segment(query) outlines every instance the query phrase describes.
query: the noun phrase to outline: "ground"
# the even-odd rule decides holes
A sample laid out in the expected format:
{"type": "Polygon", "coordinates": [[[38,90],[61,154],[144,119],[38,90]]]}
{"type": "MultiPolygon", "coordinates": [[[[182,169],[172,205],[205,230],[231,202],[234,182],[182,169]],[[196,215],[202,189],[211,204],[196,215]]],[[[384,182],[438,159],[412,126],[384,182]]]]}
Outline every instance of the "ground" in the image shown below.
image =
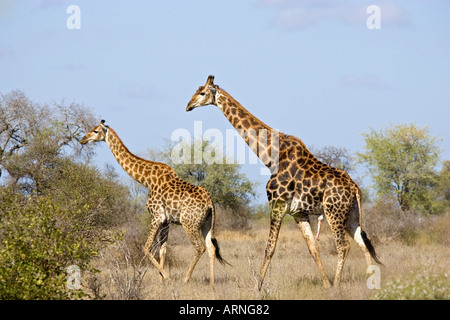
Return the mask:
{"type": "MultiPolygon", "coordinates": [[[[172,278],[162,284],[157,270],[145,263],[132,263],[127,259],[122,259],[125,255],[119,253],[113,262],[106,253],[98,262],[99,274],[97,275],[100,295],[104,298],[173,299],[220,299],[227,300],[238,299],[383,299],[450,299],[450,280],[448,276],[448,262],[450,258],[448,247],[450,240],[450,214],[436,218],[420,229],[405,233],[395,239],[373,241],[377,252],[384,265],[380,267],[381,289],[369,289],[367,283],[368,275],[362,252],[350,238],[351,249],[345,265],[341,285],[337,288],[326,289],[322,287],[322,282],[315,264],[297,227],[293,221],[286,221],[282,226],[278,243],[261,292],[255,291],[256,279],[262,261],[269,224],[268,218],[250,221],[248,230],[218,230],[216,236],[221,248],[222,256],[233,266],[223,266],[216,260],[216,284],[213,290],[209,285],[209,263],[206,253],[200,260],[188,284],[184,285],[182,280],[192,258],[193,250],[180,226],[173,226],[169,237],[167,265],[172,278]]],[[[335,246],[328,226],[324,226],[319,243],[320,252],[328,277],[333,280],[337,259],[335,246]]],[[[108,249],[118,251],[113,246],[108,249]]]]}

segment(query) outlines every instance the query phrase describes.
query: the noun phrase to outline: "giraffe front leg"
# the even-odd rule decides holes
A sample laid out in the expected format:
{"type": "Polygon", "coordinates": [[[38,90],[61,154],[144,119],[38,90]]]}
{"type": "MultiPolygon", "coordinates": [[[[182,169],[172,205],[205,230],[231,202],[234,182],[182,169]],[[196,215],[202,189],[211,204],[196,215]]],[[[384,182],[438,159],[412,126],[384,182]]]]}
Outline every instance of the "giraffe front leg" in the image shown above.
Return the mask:
{"type": "Polygon", "coordinates": [[[282,221],[282,217],[278,217],[276,218],[272,218],[271,221],[269,235],[266,246],[264,259],[261,267],[258,281],[257,286],[257,290],[260,291],[262,287],[267,270],[270,264],[271,259],[274,253],[282,221]]]}
{"type": "Polygon", "coordinates": [[[313,258],[318,268],[325,288],[330,288],[331,286],[329,280],[322,263],[317,245],[316,245],[308,217],[303,217],[294,216],[294,220],[295,220],[306,242],[311,255],[313,258]]]}

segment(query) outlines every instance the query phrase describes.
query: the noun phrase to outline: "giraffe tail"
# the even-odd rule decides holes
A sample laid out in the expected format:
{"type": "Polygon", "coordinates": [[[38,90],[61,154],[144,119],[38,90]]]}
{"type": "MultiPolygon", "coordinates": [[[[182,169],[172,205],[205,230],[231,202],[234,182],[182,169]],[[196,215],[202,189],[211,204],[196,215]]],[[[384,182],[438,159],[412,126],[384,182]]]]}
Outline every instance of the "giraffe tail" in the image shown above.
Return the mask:
{"type": "Polygon", "coordinates": [[[383,264],[378,258],[376,254],[375,250],[368,237],[365,231],[361,231],[361,236],[363,240],[365,245],[367,248],[371,256],[378,264],[383,265],[383,264]]]}
{"type": "Polygon", "coordinates": [[[362,230],[362,217],[361,198],[361,194],[360,196],[361,191],[358,189],[356,193],[357,201],[358,205],[359,217],[360,220],[359,223],[361,230],[361,236],[365,245],[371,256],[378,264],[383,265],[383,263],[379,260],[377,256],[374,248],[365,231],[362,230]]]}
{"type": "Polygon", "coordinates": [[[220,248],[216,239],[215,238],[211,238],[211,240],[215,248],[215,251],[216,257],[221,264],[223,265],[228,264],[226,265],[232,266],[231,264],[224,259],[223,258],[220,253],[220,248]]]}
{"type": "MultiPolygon", "coordinates": [[[[221,255],[220,252],[220,248],[216,238],[212,237],[211,236],[211,241],[215,249],[215,255],[219,262],[223,265],[227,264],[231,266],[231,264],[226,261],[221,255]]],[[[212,220],[211,223],[211,234],[212,236],[215,225],[215,208],[213,204],[208,210],[209,211],[208,214],[211,215],[212,220]]]]}

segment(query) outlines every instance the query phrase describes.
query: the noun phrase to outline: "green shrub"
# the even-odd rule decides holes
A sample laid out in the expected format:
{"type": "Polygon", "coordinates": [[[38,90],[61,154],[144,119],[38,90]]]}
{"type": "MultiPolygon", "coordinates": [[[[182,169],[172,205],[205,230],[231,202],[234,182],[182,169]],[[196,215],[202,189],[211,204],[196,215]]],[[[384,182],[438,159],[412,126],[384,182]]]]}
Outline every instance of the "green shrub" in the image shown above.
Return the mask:
{"type": "Polygon", "coordinates": [[[371,298],[378,300],[446,300],[450,299],[450,280],[447,273],[440,273],[427,270],[421,270],[423,271],[414,272],[395,278],[387,282],[380,290],[375,292],[371,298]]]}
{"type": "Polygon", "coordinates": [[[39,197],[27,199],[19,197],[3,190],[0,194],[2,205],[0,212],[0,221],[2,225],[0,236],[0,299],[67,299],[80,298],[85,294],[80,290],[70,290],[66,289],[67,269],[70,265],[78,265],[82,271],[93,271],[89,261],[96,253],[96,245],[94,241],[86,239],[83,232],[86,227],[81,224],[67,218],[71,213],[54,204],[49,197],[39,197]]]}

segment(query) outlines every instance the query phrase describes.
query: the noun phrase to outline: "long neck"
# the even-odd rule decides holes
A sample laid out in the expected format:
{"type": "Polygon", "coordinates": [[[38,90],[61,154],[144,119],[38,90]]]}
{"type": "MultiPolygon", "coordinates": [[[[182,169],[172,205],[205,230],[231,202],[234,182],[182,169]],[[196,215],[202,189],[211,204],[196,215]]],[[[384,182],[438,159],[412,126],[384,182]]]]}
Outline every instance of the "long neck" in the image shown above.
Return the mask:
{"type": "Polygon", "coordinates": [[[106,136],[106,141],[110,149],[117,161],[126,172],[133,178],[144,185],[148,184],[143,174],[143,167],[152,163],[144,159],[138,157],[131,153],[121,140],[113,129],[109,127],[106,136]]]}
{"type": "Polygon", "coordinates": [[[224,90],[218,89],[216,96],[216,104],[222,111],[225,116],[237,131],[243,138],[250,148],[261,160],[269,169],[278,163],[279,144],[280,139],[285,135],[273,129],[261,121],[252,114],[224,90]]]}

